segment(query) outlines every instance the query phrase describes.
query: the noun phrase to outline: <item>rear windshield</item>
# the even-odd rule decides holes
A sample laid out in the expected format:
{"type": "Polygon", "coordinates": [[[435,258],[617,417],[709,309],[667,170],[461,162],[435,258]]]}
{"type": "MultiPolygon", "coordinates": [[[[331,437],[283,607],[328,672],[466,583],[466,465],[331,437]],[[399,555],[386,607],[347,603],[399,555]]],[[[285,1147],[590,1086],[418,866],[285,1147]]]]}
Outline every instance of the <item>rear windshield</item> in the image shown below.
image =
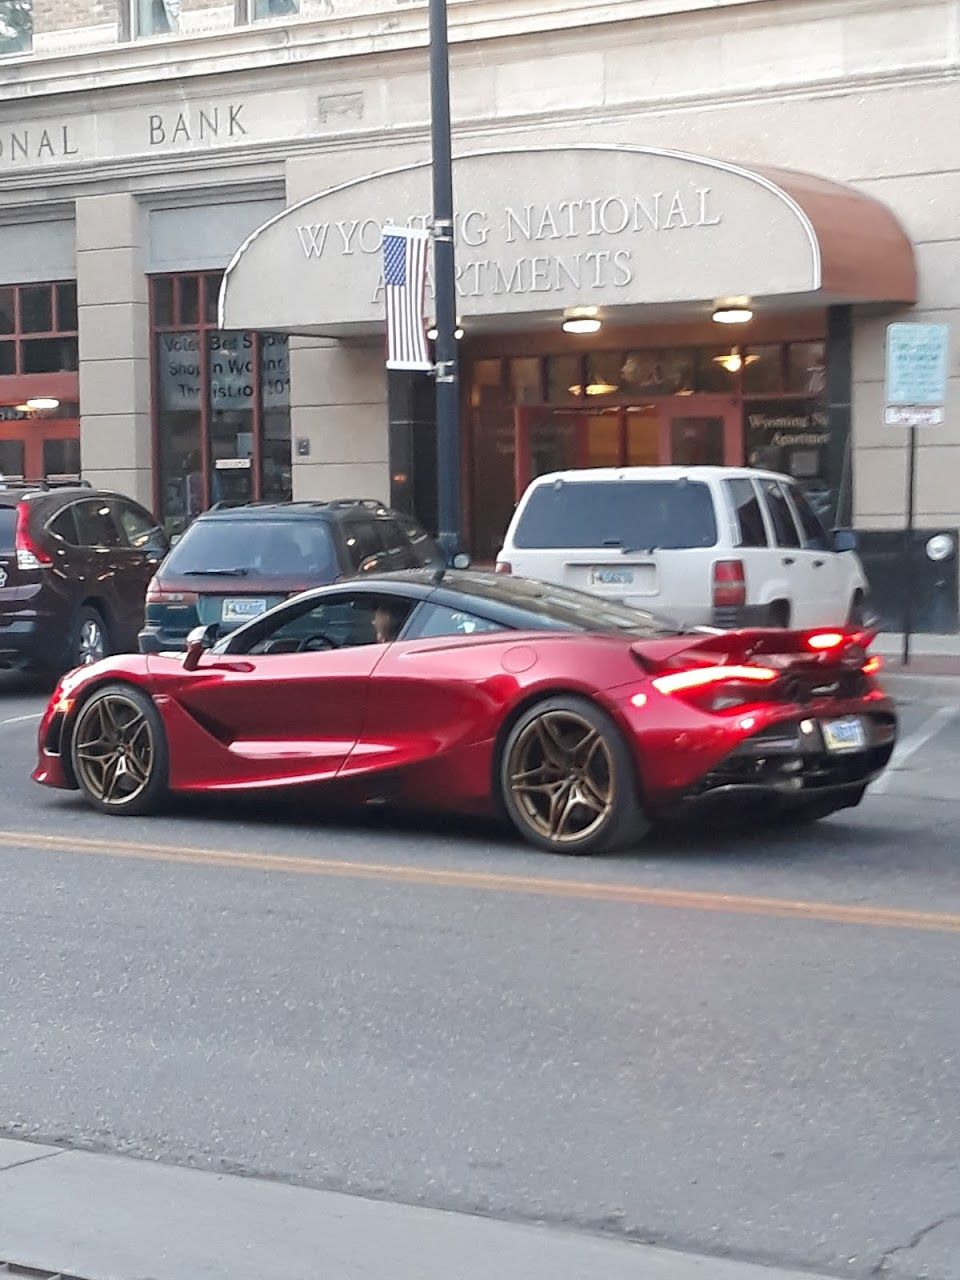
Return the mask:
{"type": "Polygon", "coordinates": [[[717,542],[717,530],[711,493],[706,484],[685,479],[673,481],[558,481],[540,485],[532,492],[524,508],[513,542],[519,548],[620,548],[624,551],[713,547],[717,542]]]}
{"type": "Polygon", "coordinates": [[[340,574],[334,544],[328,524],[322,521],[219,518],[195,521],[172,551],[164,567],[164,573],[176,576],[209,574],[241,577],[306,578],[319,584],[332,581],[340,574]]]}
{"type": "Polygon", "coordinates": [[[0,505],[0,554],[8,554],[14,552],[15,546],[16,508],[0,505]]]}

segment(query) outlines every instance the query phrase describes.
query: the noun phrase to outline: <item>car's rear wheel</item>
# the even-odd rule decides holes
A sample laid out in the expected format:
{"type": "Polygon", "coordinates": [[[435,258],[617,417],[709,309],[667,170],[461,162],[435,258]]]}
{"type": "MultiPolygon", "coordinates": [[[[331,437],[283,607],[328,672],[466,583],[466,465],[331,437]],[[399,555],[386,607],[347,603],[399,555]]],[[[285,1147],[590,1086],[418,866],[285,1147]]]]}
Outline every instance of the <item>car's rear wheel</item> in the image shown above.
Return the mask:
{"type": "Polygon", "coordinates": [[[649,828],[638,798],[634,764],[619,730],[606,714],[586,699],[560,694],[530,707],[510,730],[499,761],[499,783],[504,809],[519,833],[542,850],[572,855],[587,855],[609,851],[640,839],[649,828]]]}
{"type": "Polygon", "coordinates": [[[75,623],[71,657],[72,665],[78,667],[92,664],[107,656],[110,651],[110,640],[108,628],[101,613],[92,606],[83,606],[79,609],[75,623]]]}
{"type": "Polygon", "coordinates": [[[87,800],[101,811],[114,814],[141,815],[156,810],[167,790],[168,756],[166,740],[161,719],[151,699],[133,686],[113,684],[97,690],[81,708],[76,719],[71,739],[71,763],[75,779],[87,800]]]}

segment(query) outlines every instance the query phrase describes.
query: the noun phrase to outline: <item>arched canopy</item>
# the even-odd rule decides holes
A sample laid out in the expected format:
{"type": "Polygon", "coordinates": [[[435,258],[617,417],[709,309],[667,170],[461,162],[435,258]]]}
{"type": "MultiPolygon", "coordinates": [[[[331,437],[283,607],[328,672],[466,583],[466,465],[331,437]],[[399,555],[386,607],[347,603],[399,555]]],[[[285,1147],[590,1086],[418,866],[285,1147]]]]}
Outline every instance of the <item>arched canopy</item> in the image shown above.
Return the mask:
{"type": "MultiPolygon", "coordinates": [[[[489,151],[460,156],[454,164],[459,310],[465,322],[499,330],[554,322],[568,306],[595,304],[610,321],[639,322],[658,314],[691,316],[729,298],[748,297],[758,309],[781,310],[844,303],[912,304],[917,299],[913,247],[889,208],[852,187],[796,172],[743,166],[661,149],[597,145],[489,151]]],[[[284,210],[253,233],[239,248],[227,271],[220,298],[220,325],[227,329],[257,329],[339,337],[382,332],[384,314],[379,229],[387,223],[423,225],[430,207],[430,168],[426,162],[377,173],[326,190],[284,210]]]]}

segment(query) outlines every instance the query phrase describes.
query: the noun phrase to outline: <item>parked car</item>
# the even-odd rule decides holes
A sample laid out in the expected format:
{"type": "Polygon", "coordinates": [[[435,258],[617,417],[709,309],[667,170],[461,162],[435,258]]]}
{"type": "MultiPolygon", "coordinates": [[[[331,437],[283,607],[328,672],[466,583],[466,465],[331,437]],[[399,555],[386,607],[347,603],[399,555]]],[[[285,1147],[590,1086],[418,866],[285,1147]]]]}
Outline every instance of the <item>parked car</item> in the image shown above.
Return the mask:
{"type": "Polygon", "coordinates": [[[296,593],[358,573],[439,566],[444,562],[439,548],[416,522],[372,499],[342,499],[324,502],[263,503],[216,507],[195,520],[177,543],[147,588],[145,622],[138,641],[144,654],[184,648],[189,632],[198,625],[216,624],[226,634],[296,593]]]}
{"type": "Polygon", "coordinates": [[[729,626],[811,627],[863,622],[867,606],[867,580],[855,551],[855,535],[849,530],[828,532],[796,483],[786,476],[751,469],[702,466],[584,469],[543,475],[529,485],[515,512],[495,569],[502,574],[514,573],[589,591],[668,615],[683,624],[729,626]]]}
{"type": "Polygon", "coordinates": [[[896,712],[873,678],[880,662],[865,653],[865,637],[854,631],[672,631],[651,615],[553,585],[481,574],[418,570],[348,581],[303,594],[210,645],[214,628],[198,629],[184,655],[130,655],[64,677],[41,720],[36,782],[80,791],[95,808],[117,815],[161,811],[169,792],[224,792],[342,783],[341,797],[446,811],[502,813],[533,845],[558,853],[590,854],[637,842],[657,818],[682,806],[726,802],[808,821],[857,804],[888,761],[896,738],[896,712]]]}
{"type": "Polygon", "coordinates": [[[0,668],[28,669],[54,674],[123,650],[136,650],[147,584],[169,548],[167,538],[147,509],[120,494],[83,487],[0,483],[0,668]]]}

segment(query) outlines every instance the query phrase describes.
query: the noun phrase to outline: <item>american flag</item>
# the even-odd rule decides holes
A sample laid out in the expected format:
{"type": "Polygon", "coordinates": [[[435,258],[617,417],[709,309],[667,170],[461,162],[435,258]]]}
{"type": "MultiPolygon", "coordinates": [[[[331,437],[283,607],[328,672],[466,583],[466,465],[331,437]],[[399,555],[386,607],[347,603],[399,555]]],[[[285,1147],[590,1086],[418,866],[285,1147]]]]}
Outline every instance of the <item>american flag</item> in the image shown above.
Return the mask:
{"type": "Polygon", "coordinates": [[[387,368],[413,370],[431,370],[434,366],[428,355],[423,319],[423,312],[429,231],[388,226],[383,229],[383,271],[387,327],[387,368]]]}

